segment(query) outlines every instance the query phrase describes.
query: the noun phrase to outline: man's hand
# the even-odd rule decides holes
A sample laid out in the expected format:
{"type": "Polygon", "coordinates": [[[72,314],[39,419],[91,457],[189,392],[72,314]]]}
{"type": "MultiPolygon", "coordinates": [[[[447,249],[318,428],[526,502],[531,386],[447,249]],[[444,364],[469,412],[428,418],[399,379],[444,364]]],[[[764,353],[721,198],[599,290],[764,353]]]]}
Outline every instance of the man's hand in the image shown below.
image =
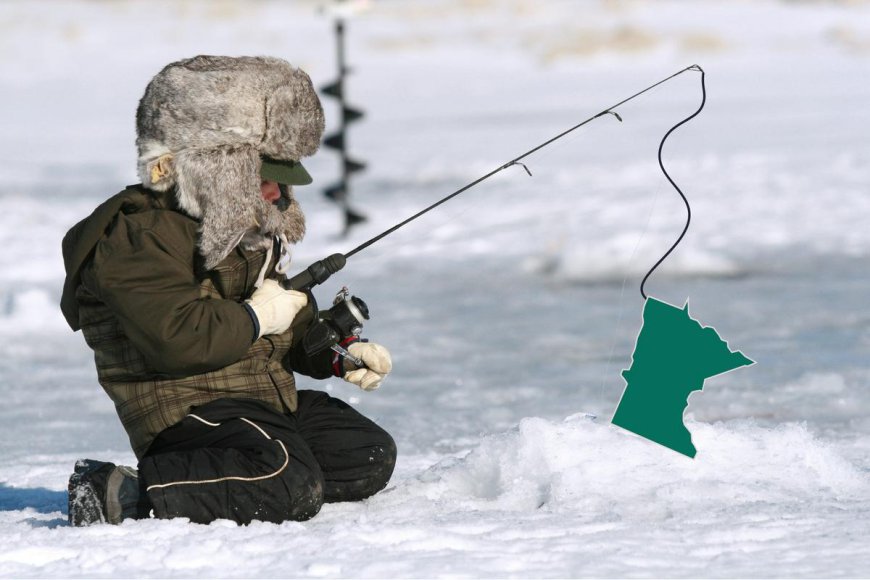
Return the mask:
{"type": "Polygon", "coordinates": [[[289,328],[295,317],[308,303],[308,298],[306,294],[293,290],[285,290],[277,281],[267,278],[246,302],[256,317],[259,328],[258,338],[266,335],[283,333],[289,328]]]}
{"type": "Polygon", "coordinates": [[[379,388],[386,376],[392,369],[391,357],[389,351],[383,346],[375,343],[363,342],[355,342],[347,348],[348,352],[355,357],[363,361],[365,368],[356,368],[351,361],[345,358],[345,372],[343,379],[348,382],[355,384],[365,391],[371,391],[379,388]]]}

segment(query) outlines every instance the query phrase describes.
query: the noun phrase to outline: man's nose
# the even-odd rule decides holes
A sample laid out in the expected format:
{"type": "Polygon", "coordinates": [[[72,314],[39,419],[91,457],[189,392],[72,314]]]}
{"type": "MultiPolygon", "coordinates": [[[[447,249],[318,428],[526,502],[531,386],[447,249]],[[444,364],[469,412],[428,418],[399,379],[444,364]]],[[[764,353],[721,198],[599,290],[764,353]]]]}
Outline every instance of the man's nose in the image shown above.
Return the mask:
{"type": "Polygon", "coordinates": [[[263,181],[261,184],[261,192],[263,199],[269,202],[273,202],[277,201],[280,197],[280,191],[278,183],[273,181],[263,181]]]}

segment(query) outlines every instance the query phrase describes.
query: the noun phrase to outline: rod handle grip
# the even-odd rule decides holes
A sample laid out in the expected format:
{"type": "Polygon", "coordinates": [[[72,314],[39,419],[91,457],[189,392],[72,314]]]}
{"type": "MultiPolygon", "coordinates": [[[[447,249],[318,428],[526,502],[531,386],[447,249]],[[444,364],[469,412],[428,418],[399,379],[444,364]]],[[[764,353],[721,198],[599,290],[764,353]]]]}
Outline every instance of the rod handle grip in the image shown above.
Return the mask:
{"type": "Polygon", "coordinates": [[[321,284],[327,280],[330,276],[343,268],[346,263],[346,256],[340,253],[336,253],[312,264],[307,268],[291,278],[287,278],[282,282],[282,286],[286,289],[301,291],[309,290],[314,286],[321,284]]]}

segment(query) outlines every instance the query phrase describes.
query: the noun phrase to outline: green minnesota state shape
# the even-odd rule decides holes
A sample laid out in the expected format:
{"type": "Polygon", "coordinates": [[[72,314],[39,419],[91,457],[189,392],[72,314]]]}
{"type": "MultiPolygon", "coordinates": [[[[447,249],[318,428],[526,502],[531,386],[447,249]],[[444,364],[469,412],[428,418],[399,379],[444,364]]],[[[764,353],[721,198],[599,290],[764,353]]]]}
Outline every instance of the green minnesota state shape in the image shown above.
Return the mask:
{"type": "Polygon", "coordinates": [[[688,301],[682,309],[650,297],[646,300],[643,312],[643,324],[636,343],[630,368],[621,372],[627,384],[611,423],[692,458],[696,456],[696,449],[692,443],[690,434],[683,422],[683,414],[688,404],[688,396],[693,391],[702,390],[705,379],[755,363],[738,351],[732,351],[712,327],[704,327],[689,316],[688,301]]]}

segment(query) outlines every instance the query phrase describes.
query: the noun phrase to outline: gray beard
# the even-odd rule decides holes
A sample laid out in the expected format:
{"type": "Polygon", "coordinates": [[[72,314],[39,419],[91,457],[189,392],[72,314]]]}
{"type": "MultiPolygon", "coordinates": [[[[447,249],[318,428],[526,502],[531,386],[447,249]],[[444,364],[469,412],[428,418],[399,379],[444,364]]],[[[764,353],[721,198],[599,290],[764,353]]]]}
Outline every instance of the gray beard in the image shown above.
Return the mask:
{"type": "Polygon", "coordinates": [[[179,206],[190,215],[201,220],[199,245],[200,253],[204,257],[206,269],[213,269],[235,248],[244,241],[243,249],[255,250],[268,247],[274,237],[285,237],[289,243],[298,243],[306,233],[304,216],[293,195],[292,188],[287,187],[288,208],[283,212],[274,204],[262,199],[259,172],[259,154],[255,149],[248,147],[238,148],[226,147],[209,151],[187,150],[179,152],[176,156],[177,185],[176,194],[179,206]]]}
{"type": "Polygon", "coordinates": [[[299,242],[305,234],[305,219],[300,207],[289,191],[290,203],[288,208],[283,212],[274,204],[258,198],[246,212],[240,213],[234,210],[233,204],[209,204],[204,211],[200,233],[199,247],[204,258],[206,269],[214,269],[237,245],[248,251],[257,251],[269,248],[276,237],[281,238],[292,244],[299,242]]]}
{"type": "Polygon", "coordinates": [[[294,244],[298,242],[303,238],[305,231],[305,219],[300,207],[293,197],[292,190],[288,190],[290,205],[283,212],[273,203],[263,200],[263,206],[268,206],[258,215],[260,226],[255,229],[250,229],[245,232],[240,242],[241,247],[246,250],[258,250],[267,249],[276,237],[294,244]]]}

